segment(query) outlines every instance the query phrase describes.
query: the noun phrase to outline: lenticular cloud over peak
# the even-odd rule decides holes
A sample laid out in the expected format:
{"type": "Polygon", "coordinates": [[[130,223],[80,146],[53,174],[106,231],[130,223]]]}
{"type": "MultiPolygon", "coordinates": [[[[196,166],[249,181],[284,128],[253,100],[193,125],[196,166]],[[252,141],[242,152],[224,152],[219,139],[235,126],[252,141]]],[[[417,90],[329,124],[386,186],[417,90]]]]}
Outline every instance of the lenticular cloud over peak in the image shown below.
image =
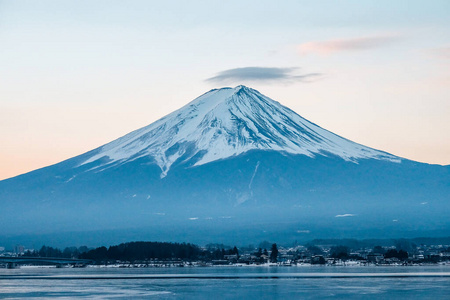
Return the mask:
{"type": "Polygon", "coordinates": [[[241,68],[236,68],[223,71],[220,72],[214,76],[206,80],[208,82],[222,84],[227,84],[239,82],[259,82],[270,83],[275,82],[282,83],[309,82],[316,79],[318,79],[323,75],[320,73],[309,73],[299,74],[299,68],[286,68],[264,67],[245,67],[241,68]]]}

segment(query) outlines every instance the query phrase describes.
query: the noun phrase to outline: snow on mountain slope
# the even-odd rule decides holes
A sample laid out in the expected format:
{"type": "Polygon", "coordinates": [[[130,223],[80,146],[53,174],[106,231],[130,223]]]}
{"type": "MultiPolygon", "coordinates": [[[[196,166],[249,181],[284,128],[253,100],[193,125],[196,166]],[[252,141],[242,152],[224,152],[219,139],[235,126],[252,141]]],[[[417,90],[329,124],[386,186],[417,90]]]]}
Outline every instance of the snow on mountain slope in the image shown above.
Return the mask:
{"type": "Polygon", "coordinates": [[[202,95],[178,110],[145,127],[141,128],[99,148],[97,153],[80,164],[82,165],[107,157],[108,161],[96,168],[122,164],[146,156],[151,156],[162,170],[161,177],[166,176],[172,164],[180,158],[186,161],[194,158],[195,165],[200,165],[238,155],[251,150],[270,150],[310,156],[333,154],[347,161],[357,162],[358,159],[379,159],[400,162],[400,158],[353,142],[332,133],[308,121],[286,107],[254,90],[243,86],[231,88],[214,89],[202,95]]]}

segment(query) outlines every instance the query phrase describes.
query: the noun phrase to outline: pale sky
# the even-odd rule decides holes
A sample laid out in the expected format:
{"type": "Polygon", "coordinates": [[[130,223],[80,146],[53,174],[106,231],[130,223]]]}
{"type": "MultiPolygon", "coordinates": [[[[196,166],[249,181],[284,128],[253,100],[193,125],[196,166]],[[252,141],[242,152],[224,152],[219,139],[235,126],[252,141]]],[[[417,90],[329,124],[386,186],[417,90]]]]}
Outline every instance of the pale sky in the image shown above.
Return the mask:
{"type": "Polygon", "coordinates": [[[427,163],[450,164],[450,1],[379,1],[261,1],[42,1],[0,0],[0,179],[8,178],[76,156],[151,123],[213,88],[243,84],[253,88],[289,107],[307,119],[350,140],[406,158],[427,163]]]}

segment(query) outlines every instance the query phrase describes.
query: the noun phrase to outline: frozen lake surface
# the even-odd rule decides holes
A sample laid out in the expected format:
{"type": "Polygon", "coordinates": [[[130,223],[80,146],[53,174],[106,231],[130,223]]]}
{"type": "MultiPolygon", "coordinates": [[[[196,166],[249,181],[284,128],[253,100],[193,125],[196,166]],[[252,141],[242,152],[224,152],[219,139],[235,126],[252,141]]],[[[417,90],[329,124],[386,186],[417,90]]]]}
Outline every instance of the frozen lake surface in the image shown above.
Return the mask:
{"type": "Polygon", "coordinates": [[[65,268],[36,268],[0,269],[0,299],[35,298],[70,299],[131,299],[157,298],[162,299],[245,299],[249,298],[260,299],[383,299],[391,298],[400,299],[420,298],[425,299],[450,299],[450,266],[372,267],[336,267],[326,266],[284,267],[223,267],[169,268],[105,268],[93,267],[81,269],[65,268]]]}

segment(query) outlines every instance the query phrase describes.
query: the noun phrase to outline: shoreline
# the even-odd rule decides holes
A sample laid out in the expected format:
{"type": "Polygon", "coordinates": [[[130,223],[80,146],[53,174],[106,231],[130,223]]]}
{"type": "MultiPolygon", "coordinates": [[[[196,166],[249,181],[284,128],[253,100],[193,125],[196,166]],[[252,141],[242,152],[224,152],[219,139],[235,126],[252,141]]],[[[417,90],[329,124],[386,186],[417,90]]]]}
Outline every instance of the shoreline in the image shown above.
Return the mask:
{"type": "MultiPolygon", "coordinates": [[[[354,267],[359,268],[382,267],[390,267],[394,268],[401,267],[450,267],[450,263],[435,263],[413,264],[335,264],[292,264],[288,265],[280,264],[233,264],[225,265],[203,264],[137,264],[127,263],[105,264],[80,266],[62,265],[64,266],[46,265],[20,265],[10,270],[19,269],[98,269],[169,269],[167,268],[176,269],[176,268],[183,269],[183,268],[190,269],[215,268],[280,268],[350,268],[354,267]]],[[[0,269],[9,269],[5,267],[0,267],[0,269]]]]}

